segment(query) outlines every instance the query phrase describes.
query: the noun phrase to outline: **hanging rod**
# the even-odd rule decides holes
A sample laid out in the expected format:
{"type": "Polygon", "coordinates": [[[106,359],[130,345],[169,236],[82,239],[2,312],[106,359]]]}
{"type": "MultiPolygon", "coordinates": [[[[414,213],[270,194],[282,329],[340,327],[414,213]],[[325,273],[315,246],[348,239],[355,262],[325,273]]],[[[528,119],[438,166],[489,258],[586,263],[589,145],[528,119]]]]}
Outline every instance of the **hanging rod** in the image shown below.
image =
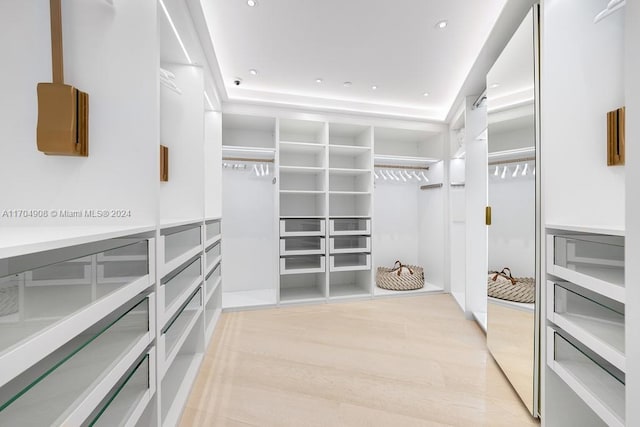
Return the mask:
{"type": "Polygon", "coordinates": [[[439,183],[435,184],[431,184],[419,186],[421,190],[425,190],[439,188],[443,187],[443,185],[442,183],[439,183]]]}
{"type": "Polygon", "coordinates": [[[232,157],[223,157],[222,160],[233,161],[253,162],[260,163],[274,163],[274,159],[262,159],[252,158],[232,157]]]}
{"type": "Polygon", "coordinates": [[[517,163],[522,162],[535,161],[536,157],[525,157],[527,158],[522,158],[507,160],[501,160],[490,162],[489,161],[488,166],[491,166],[503,164],[517,163]]]}
{"type": "Polygon", "coordinates": [[[379,164],[381,165],[374,165],[374,168],[389,169],[398,169],[419,170],[429,170],[429,166],[420,167],[422,166],[407,166],[389,165],[385,165],[379,164]]]}
{"type": "Polygon", "coordinates": [[[449,186],[454,187],[465,187],[465,183],[463,182],[453,182],[449,184],[451,185],[449,186]]]}

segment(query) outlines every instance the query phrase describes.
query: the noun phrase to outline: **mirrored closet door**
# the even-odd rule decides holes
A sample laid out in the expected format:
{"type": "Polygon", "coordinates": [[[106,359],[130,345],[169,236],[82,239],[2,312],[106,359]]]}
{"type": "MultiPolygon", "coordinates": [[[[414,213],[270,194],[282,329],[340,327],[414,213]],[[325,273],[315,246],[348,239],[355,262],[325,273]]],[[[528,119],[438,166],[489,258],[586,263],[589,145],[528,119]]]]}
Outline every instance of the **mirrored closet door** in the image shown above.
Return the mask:
{"type": "Polygon", "coordinates": [[[536,309],[538,290],[536,283],[537,262],[536,257],[537,214],[536,155],[537,126],[536,101],[537,84],[538,12],[536,5],[526,16],[488,74],[487,82],[488,138],[488,198],[491,209],[488,213],[488,269],[487,342],[489,350],[531,413],[536,416],[538,410],[538,352],[536,320],[536,309]]]}

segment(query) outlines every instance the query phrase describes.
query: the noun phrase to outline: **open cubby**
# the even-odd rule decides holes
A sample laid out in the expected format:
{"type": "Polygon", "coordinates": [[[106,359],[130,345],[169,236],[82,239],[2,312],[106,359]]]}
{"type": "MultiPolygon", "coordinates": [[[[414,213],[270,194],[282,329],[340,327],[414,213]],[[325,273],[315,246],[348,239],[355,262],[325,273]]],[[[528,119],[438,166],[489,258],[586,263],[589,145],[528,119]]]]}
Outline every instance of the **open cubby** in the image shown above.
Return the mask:
{"type": "Polygon", "coordinates": [[[325,174],[324,170],[303,169],[289,170],[281,168],[280,171],[280,191],[325,191],[325,174]]]}
{"type": "Polygon", "coordinates": [[[280,166],[289,167],[324,168],[326,163],[325,155],[326,146],[317,144],[306,143],[280,142],[280,166]]]}
{"type": "Polygon", "coordinates": [[[271,148],[275,148],[275,119],[266,117],[248,116],[237,114],[222,113],[222,125],[223,145],[228,146],[271,148]]]}
{"type": "Polygon", "coordinates": [[[371,192],[372,186],[371,176],[370,172],[360,173],[341,173],[329,170],[329,192],[360,192],[367,193],[371,192]]]}
{"type": "Polygon", "coordinates": [[[367,126],[362,126],[349,124],[335,123],[329,123],[329,144],[334,145],[354,146],[363,147],[371,147],[372,143],[372,137],[371,128],[367,126]]]}
{"type": "Polygon", "coordinates": [[[324,122],[290,119],[280,119],[279,124],[279,133],[280,141],[312,143],[319,144],[324,144],[325,125],[324,122]]]}
{"type": "Polygon", "coordinates": [[[347,194],[333,193],[329,195],[329,216],[334,217],[371,217],[371,194],[347,194]]]}
{"type": "Polygon", "coordinates": [[[280,215],[285,217],[290,216],[297,216],[301,217],[312,216],[322,216],[326,215],[326,203],[325,194],[308,194],[284,193],[280,195],[280,215]]]}
{"type": "Polygon", "coordinates": [[[280,298],[282,303],[301,302],[326,298],[326,274],[324,273],[298,274],[294,274],[281,276],[280,281],[280,298]]]}
{"type": "Polygon", "coordinates": [[[329,146],[329,168],[368,170],[372,169],[372,154],[370,148],[345,146],[329,146]]]}
{"type": "Polygon", "coordinates": [[[357,297],[361,297],[371,295],[371,288],[372,280],[371,271],[349,271],[347,272],[334,272],[330,273],[329,293],[330,298],[357,297]]]}

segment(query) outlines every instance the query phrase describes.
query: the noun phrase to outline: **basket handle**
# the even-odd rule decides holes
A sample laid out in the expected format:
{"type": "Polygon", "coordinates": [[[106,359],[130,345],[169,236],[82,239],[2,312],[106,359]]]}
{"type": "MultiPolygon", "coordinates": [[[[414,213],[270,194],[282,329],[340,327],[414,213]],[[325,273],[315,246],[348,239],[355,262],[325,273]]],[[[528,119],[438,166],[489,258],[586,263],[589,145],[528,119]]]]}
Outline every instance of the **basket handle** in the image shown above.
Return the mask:
{"type": "Polygon", "coordinates": [[[397,271],[397,275],[400,276],[403,268],[406,268],[412,276],[414,274],[413,270],[408,266],[401,263],[401,261],[397,260],[396,261],[391,271],[392,272],[393,272],[397,271]]]}
{"type": "Polygon", "coordinates": [[[499,272],[495,271],[490,273],[495,275],[492,277],[492,281],[496,281],[498,277],[499,276],[504,278],[510,281],[513,286],[517,283],[517,280],[512,276],[510,268],[506,267],[501,271],[499,272]]]}

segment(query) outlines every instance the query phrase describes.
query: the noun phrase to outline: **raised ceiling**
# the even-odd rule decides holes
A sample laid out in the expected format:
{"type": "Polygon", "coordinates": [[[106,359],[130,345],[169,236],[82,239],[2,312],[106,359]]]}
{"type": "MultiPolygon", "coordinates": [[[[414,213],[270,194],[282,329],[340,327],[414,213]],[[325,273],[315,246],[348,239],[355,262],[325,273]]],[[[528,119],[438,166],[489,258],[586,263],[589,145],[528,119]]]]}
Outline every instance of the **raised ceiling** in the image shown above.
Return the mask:
{"type": "Polygon", "coordinates": [[[444,121],[504,5],[505,0],[257,0],[257,6],[251,8],[245,0],[204,0],[211,36],[229,100],[271,103],[343,111],[354,111],[444,121]],[[449,22],[446,28],[440,29],[435,25],[442,20],[449,22]],[[242,79],[240,86],[233,85],[236,78],[242,79]],[[346,81],[353,83],[348,88],[343,85],[346,81]],[[251,69],[257,70],[257,75],[249,74],[251,69]]]}

